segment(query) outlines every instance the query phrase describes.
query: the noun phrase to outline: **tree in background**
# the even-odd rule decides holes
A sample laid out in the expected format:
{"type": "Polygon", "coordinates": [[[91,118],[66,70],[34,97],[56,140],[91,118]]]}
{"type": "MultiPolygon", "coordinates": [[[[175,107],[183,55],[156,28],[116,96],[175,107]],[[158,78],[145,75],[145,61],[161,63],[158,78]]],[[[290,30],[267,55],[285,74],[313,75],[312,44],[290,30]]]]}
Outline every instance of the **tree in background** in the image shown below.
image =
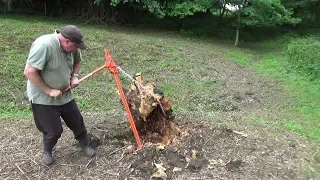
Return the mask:
{"type": "MultiPolygon", "coordinates": [[[[48,4],[58,4],[60,8],[60,14],[70,17],[80,15],[81,17],[76,19],[85,23],[93,22],[98,23],[104,23],[121,21],[124,22],[121,17],[129,18],[129,20],[133,19],[131,12],[143,12],[149,17],[153,16],[159,19],[166,17],[172,17],[177,18],[182,21],[199,13],[211,16],[217,17],[219,26],[224,20],[228,27],[236,27],[236,32],[235,45],[238,45],[240,33],[240,29],[247,27],[270,27],[285,24],[296,24],[300,22],[300,18],[306,21],[319,22],[320,18],[320,12],[317,7],[320,5],[320,0],[80,0],[76,1],[70,0],[37,0],[48,4]],[[226,19],[226,12],[230,12],[226,19]],[[229,21],[233,18],[233,23],[229,21]]],[[[12,0],[6,0],[10,5],[12,0]]],[[[25,1],[14,1],[16,3],[25,1]]],[[[32,2],[36,0],[26,0],[32,2]]]]}
{"type": "MultiPolygon", "coordinates": [[[[128,4],[132,3],[140,6],[141,9],[147,10],[150,14],[155,16],[159,18],[163,18],[167,16],[172,17],[178,17],[183,18],[187,16],[191,16],[195,14],[197,12],[206,12],[211,5],[215,0],[167,0],[169,1],[161,0],[130,0],[132,1],[124,0],[111,0],[111,5],[115,6],[119,5],[121,3],[128,4]]],[[[97,2],[102,0],[96,0],[97,2]]]]}
{"type": "Polygon", "coordinates": [[[7,11],[11,11],[12,9],[12,5],[14,0],[1,0],[0,3],[0,7],[3,6],[5,7],[7,11]]]}
{"type": "Polygon", "coordinates": [[[111,0],[111,2],[115,7],[120,3],[133,3],[138,4],[152,14],[159,18],[162,18],[166,16],[173,17],[185,18],[187,16],[192,16],[198,12],[202,12],[207,13],[217,11],[219,12],[219,22],[221,22],[224,14],[225,14],[227,6],[226,5],[234,7],[233,13],[235,18],[235,21],[232,26],[236,26],[236,31],[235,46],[239,45],[238,44],[239,40],[240,29],[247,26],[256,27],[267,27],[285,24],[294,24],[298,23],[301,19],[292,17],[293,12],[288,9],[284,7],[280,0],[211,0],[173,0],[169,1],[161,0],[134,0],[130,1],[126,0],[111,0]]]}
{"type": "Polygon", "coordinates": [[[236,29],[235,47],[238,45],[239,39],[240,29],[246,26],[257,27],[270,27],[278,25],[287,24],[296,24],[300,22],[300,19],[292,17],[293,12],[287,9],[282,5],[280,0],[253,0],[255,1],[242,0],[242,2],[238,1],[238,4],[232,4],[240,8],[233,12],[236,14],[237,18],[235,23],[236,29]]]}
{"type": "Polygon", "coordinates": [[[303,21],[300,22],[305,26],[311,26],[319,27],[320,25],[320,0],[281,0],[283,5],[287,8],[293,10],[293,14],[294,16],[299,18],[303,21]]]}

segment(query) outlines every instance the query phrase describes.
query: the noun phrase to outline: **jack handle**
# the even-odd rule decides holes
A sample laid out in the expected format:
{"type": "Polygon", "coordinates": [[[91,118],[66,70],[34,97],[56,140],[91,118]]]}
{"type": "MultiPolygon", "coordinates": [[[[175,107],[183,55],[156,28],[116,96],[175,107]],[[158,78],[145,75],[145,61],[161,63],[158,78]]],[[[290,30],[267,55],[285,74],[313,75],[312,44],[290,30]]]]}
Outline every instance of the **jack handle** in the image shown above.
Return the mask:
{"type": "MultiPolygon", "coordinates": [[[[89,77],[90,77],[100,71],[104,69],[105,68],[107,68],[108,69],[110,73],[114,74],[118,73],[118,69],[110,54],[108,50],[106,50],[105,53],[106,61],[104,65],[98,68],[85,76],[80,79],[79,80],[80,83],[89,77]]],[[[66,88],[62,90],[61,89],[61,93],[63,93],[69,90],[70,89],[72,88],[70,86],[66,88]]]]}
{"type": "MultiPolygon", "coordinates": [[[[79,82],[81,82],[90,77],[98,72],[99,72],[105,68],[107,68],[107,66],[105,63],[104,65],[98,68],[85,76],[80,79],[79,78],[79,82]]],[[[69,90],[70,89],[72,88],[70,86],[66,88],[62,90],[61,89],[61,93],[63,93],[69,90]]]]}

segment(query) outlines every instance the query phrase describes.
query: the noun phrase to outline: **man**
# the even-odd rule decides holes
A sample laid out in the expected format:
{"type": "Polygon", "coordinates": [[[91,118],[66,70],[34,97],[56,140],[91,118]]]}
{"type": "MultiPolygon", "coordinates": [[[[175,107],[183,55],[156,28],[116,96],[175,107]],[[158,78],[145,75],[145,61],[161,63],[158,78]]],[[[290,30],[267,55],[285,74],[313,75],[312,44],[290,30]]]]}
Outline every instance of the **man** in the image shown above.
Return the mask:
{"type": "Polygon", "coordinates": [[[84,126],[83,118],[73,98],[70,90],[62,93],[62,90],[69,87],[74,88],[79,85],[78,74],[80,70],[80,64],[82,57],[80,50],[86,50],[88,45],[84,42],[82,32],[75,25],[67,25],[61,31],[56,29],[55,33],[41,36],[35,40],[31,47],[24,71],[24,75],[28,78],[27,87],[27,95],[31,105],[36,126],[39,131],[43,133],[43,160],[44,164],[49,165],[53,164],[52,149],[55,146],[63,131],[60,117],[64,120],[66,124],[73,132],[75,137],[81,145],[82,149],[88,157],[94,157],[95,151],[90,145],[85,125],[84,126]]]}

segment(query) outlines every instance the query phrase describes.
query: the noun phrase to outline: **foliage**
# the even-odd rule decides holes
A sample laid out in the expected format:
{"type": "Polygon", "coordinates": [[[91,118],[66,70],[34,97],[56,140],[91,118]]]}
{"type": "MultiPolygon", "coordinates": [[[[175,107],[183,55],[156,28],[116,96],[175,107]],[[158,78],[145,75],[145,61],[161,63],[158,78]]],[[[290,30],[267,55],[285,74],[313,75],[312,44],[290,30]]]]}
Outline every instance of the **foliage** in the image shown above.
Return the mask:
{"type": "MultiPolygon", "coordinates": [[[[107,23],[116,23],[139,22],[140,14],[147,12],[152,16],[159,18],[170,17],[177,17],[183,19],[189,16],[193,16],[200,12],[209,15],[218,16],[219,25],[223,24],[225,17],[241,13],[242,26],[271,26],[285,24],[296,24],[302,19],[305,24],[309,24],[315,26],[319,26],[320,16],[320,11],[318,10],[320,6],[320,0],[169,0],[88,0],[80,0],[75,4],[70,0],[52,0],[46,7],[46,11],[47,15],[57,16],[58,15],[67,17],[71,19],[75,18],[84,22],[107,23]],[[241,11],[231,11],[226,8],[227,5],[242,9],[241,11]],[[79,15],[83,17],[75,17],[79,15]]],[[[34,3],[27,1],[14,1],[11,12],[30,13],[34,11],[33,13],[40,12],[44,13],[44,4],[45,0],[41,0],[34,3]]],[[[3,13],[7,5],[2,2],[5,6],[0,9],[3,13]]]]}
{"type": "Polygon", "coordinates": [[[164,1],[154,0],[130,0],[132,1],[126,0],[111,0],[110,4],[115,7],[119,5],[120,3],[132,5],[131,8],[133,8],[140,11],[143,10],[147,10],[150,14],[154,15],[159,18],[163,18],[166,15],[164,11],[163,3],[162,2],[164,1]]]}
{"type": "Polygon", "coordinates": [[[120,3],[132,3],[139,4],[144,9],[148,11],[153,15],[154,15],[159,18],[162,18],[166,16],[178,17],[182,18],[188,16],[194,15],[197,12],[205,12],[207,11],[209,6],[211,6],[212,1],[216,1],[214,0],[186,0],[182,1],[178,0],[167,1],[159,0],[135,0],[131,1],[125,0],[112,0],[111,3],[113,6],[117,6],[120,3]]]}
{"type": "Polygon", "coordinates": [[[306,38],[301,38],[293,40],[288,46],[287,52],[288,54],[289,61],[293,66],[293,67],[299,71],[316,78],[320,76],[320,50],[319,52],[320,46],[320,40],[315,37],[308,37],[306,38]]]}
{"type": "Polygon", "coordinates": [[[281,0],[284,5],[285,6],[289,8],[302,8],[312,5],[312,3],[318,2],[320,0],[281,0]]]}
{"type": "Polygon", "coordinates": [[[272,26],[286,24],[294,24],[299,23],[300,19],[292,17],[293,12],[292,12],[287,9],[281,4],[280,0],[256,0],[254,1],[253,1],[243,9],[243,18],[241,22],[245,25],[252,26],[259,26],[257,27],[266,26],[272,26]]]}
{"type": "Polygon", "coordinates": [[[190,16],[196,13],[197,12],[205,12],[210,8],[211,4],[210,5],[211,1],[209,0],[188,0],[183,2],[177,1],[172,1],[168,3],[168,6],[166,10],[168,16],[176,16],[182,18],[186,16],[190,16]]]}
{"type": "Polygon", "coordinates": [[[99,5],[101,2],[101,0],[94,0],[94,4],[95,4],[99,5]]]}
{"type": "Polygon", "coordinates": [[[282,4],[287,8],[292,9],[294,13],[294,16],[297,17],[301,18],[304,25],[309,26],[318,26],[319,28],[320,14],[319,8],[320,6],[320,0],[282,0],[282,4]]]}

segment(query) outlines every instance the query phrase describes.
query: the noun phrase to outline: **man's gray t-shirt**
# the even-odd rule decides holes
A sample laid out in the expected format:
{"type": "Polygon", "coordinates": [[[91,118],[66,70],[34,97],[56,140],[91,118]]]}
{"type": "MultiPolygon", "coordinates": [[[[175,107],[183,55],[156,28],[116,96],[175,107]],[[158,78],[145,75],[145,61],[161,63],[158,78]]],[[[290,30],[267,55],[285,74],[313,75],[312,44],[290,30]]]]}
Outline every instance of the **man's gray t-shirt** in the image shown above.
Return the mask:
{"type": "MultiPolygon", "coordinates": [[[[58,89],[62,90],[66,88],[70,85],[70,81],[71,75],[73,71],[73,65],[78,62],[82,60],[81,53],[79,49],[72,53],[67,53],[62,50],[58,37],[57,30],[54,34],[44,35],[36,39],[32,45],[29,54],[27,61],[27,64],[35,68],[40,70],[40,74],[43,80],[50,88],[54,89],[58,89]]],[[[46,94],[36,87],[28,80],[27,85],[27,94],[30,101],[35,104],[50,105],[62,105],[67,103],[74,99],[70,90],[64,92],[60,98],[54,98],[46,94]]]]}

